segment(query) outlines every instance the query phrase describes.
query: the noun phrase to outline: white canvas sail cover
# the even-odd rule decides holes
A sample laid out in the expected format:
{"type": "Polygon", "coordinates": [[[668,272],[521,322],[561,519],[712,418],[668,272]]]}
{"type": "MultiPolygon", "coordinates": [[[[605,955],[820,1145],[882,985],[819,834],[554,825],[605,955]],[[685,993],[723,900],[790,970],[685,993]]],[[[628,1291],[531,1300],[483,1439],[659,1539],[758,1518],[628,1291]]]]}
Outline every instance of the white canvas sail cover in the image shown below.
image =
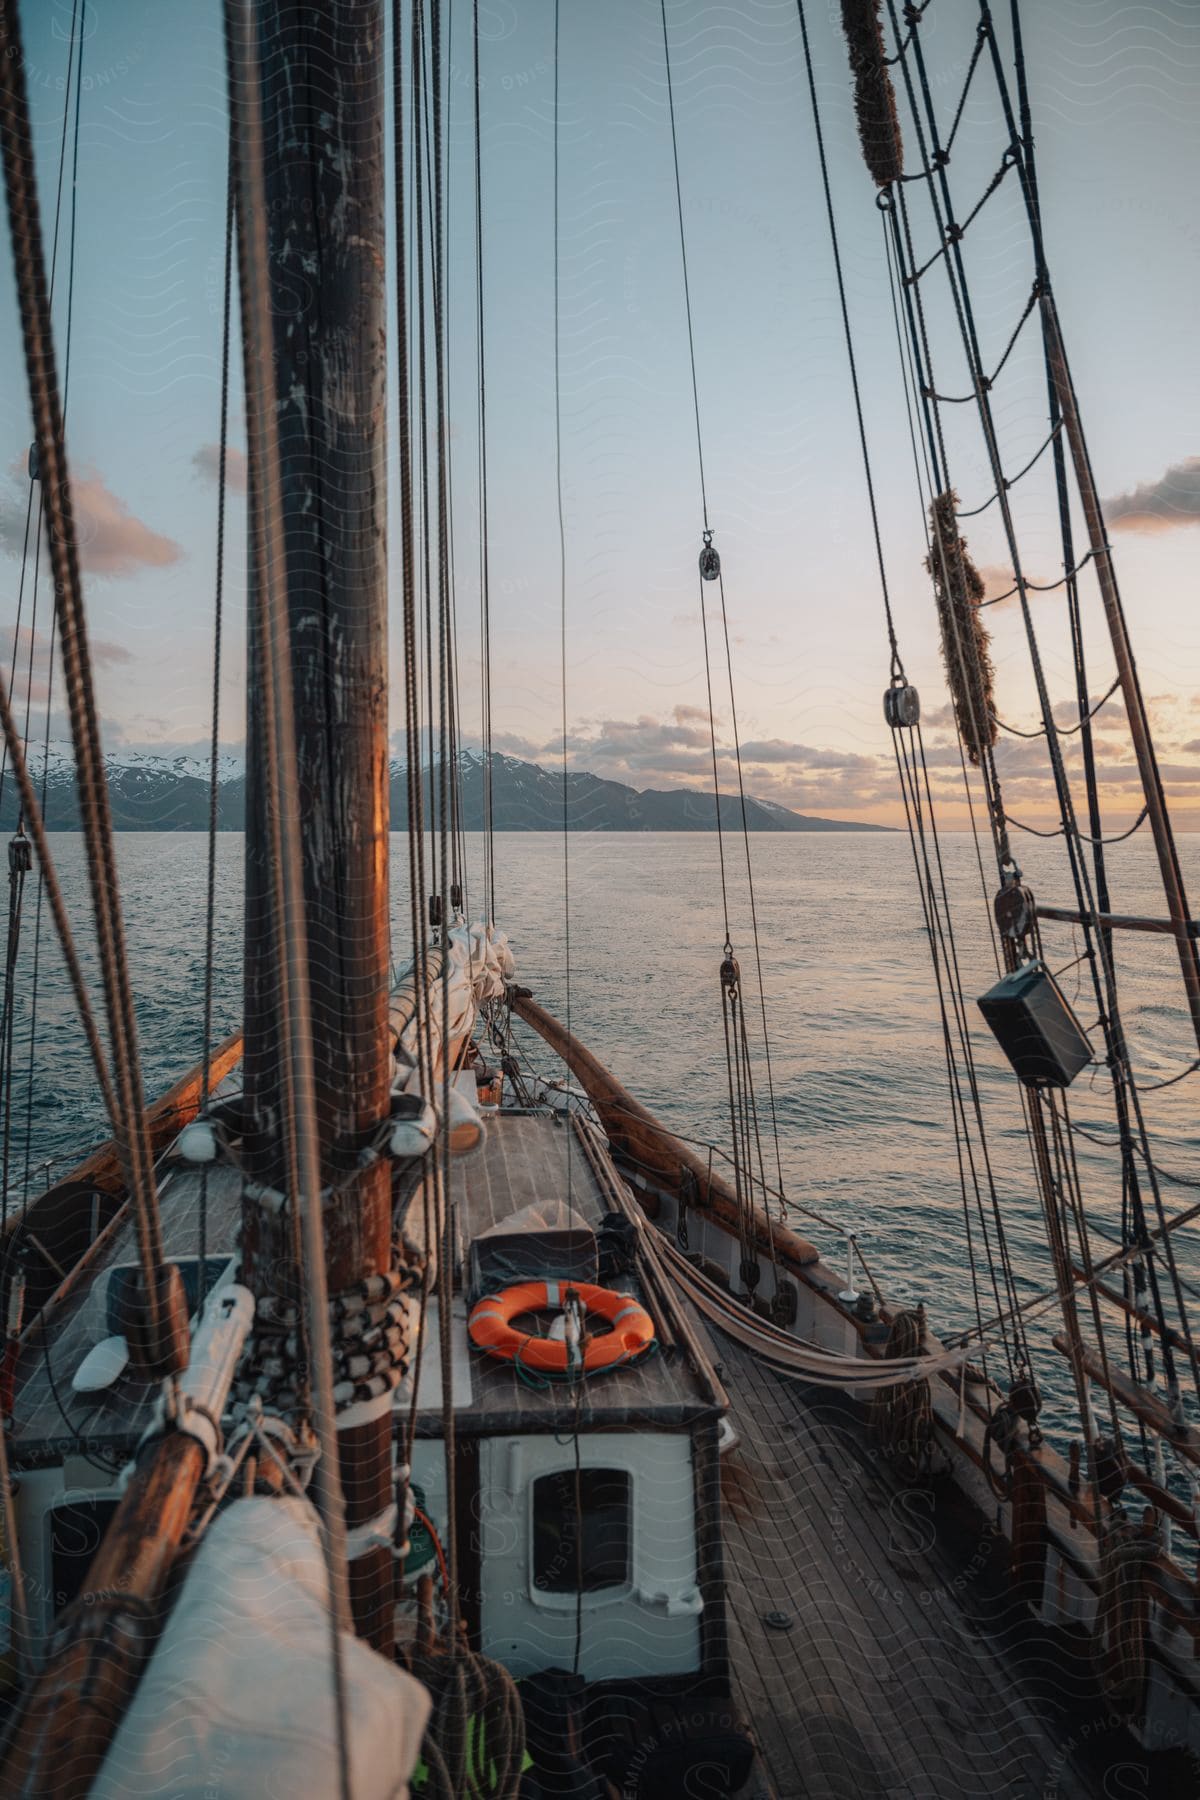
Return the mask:
{"type": "MultiPolygon", "coordinates": [[[[501,997],[515,974],[515,962],[505,933],[479,921],[472,926],[456,925],[444,934],[443,951],[449,963],[448,977],[449,1035],[451,1039],[466,1033],[477,1009],[483,1002],[501,997]]],[[[415,1065],[420,1034],[425,1028],[431,1032],[434,1058],[440,1051],[444,1022],[444,997],[440,977],[432,984],[429,995],[421,1002],[419,1013],[410,1018],[400,1034],[399,1050],[415,1065]]]]}
{"type": "MultiPolygon", "coordinates": [[[[255,1800],[275,1793],[297,1800],[328,1800],[340,1791],[324,1563],[313,1509],[298,1499],[249,1498],[235,1502],[210,1528],[92,1791],[93,1800],[255,1800]]],[[[423,1686],[350,1635],[342,1638],[352,1790],[355,1800],[406,1800],[430,1705],[423,1686]]]]}

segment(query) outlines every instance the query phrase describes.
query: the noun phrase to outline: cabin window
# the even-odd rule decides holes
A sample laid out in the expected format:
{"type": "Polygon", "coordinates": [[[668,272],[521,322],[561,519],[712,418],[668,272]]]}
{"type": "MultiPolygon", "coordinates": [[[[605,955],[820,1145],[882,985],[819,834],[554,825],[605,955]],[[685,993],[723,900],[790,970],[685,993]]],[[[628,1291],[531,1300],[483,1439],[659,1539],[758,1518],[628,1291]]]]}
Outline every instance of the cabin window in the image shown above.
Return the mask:
{"type": "Polygon", "coordinates": [[[538,1478],[533,1484],[533,1584],[537,1591],[552,1594],[592,1593],[627,1585],[631,1578],[631,1477],[627,1471],[608,1468],[567,1468],[538,1478]]]}
{"type": "Polygon", "coordinates": [[[59,1504],[49,1515],[52,1604],[55,1615],[76,1598],[82,1587],[89,1568],[118,1503],[117,1497],[85,1497],[59,1504]]]}

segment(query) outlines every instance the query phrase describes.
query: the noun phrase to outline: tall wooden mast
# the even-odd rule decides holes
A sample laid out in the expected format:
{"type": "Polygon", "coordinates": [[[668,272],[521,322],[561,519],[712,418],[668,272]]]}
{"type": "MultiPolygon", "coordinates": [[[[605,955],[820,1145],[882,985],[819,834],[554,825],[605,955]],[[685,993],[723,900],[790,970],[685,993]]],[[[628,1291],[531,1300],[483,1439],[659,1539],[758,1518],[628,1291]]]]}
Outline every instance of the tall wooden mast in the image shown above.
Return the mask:
{"type": "MultiPolygon", "coordinates": [[[[386,603],[384,57],[382,0],[263,0],[258,17],[264,204],[273,340],[273,381],[265,382],[278,436],[279,494],[252,493],[252,506],[278,506],[289,631],[299,829],[326,1268],[329,1293],[342,1293],[391,1266],[390,1179],[386,1160],[356,1171],[360,1151],[387,1116],[390,1073],[387,1009],[389,954],[386,603]]],[[[268,701],[256,610],[264,597],[253,577],[250,594],[244,1018],[250,1185],[244,1204],[244,1279],[257,1295],[302,1300],[287,1170],[284,1024],[276,1002],[281,932],[271,848],[268,701]],[[281,1212],[261,1204],[259,1183],[288,1196],[281,1212]]],[[[385,1518],[393,1493],[388,1412],[338,1432],[348,1532],[385,1518]]],[[[385,1649],[391,1634],[391,1549],[383,1544],[350,1560],[350,1594],[357,1630],[385,1649]]]]}

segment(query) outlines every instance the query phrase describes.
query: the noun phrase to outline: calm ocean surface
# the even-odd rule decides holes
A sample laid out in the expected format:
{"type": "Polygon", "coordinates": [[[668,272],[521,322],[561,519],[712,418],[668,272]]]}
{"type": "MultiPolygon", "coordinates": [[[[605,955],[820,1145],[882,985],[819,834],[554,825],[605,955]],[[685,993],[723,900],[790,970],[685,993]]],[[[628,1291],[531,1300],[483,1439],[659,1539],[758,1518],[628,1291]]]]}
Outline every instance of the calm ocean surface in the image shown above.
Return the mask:
{"type": "MultiPolygon", "coordinates": [[[[859,1231],[865,1253],[886,1293],[926,1304],[935,1330],[970,1324],[975,1317],[936,992],[906,834],[756,834],[751,847],[785,1184],[791,1201],[859,1231]]],[[[727,1144],[728,1124],[718,972],[723,936],[716,836],[575,834],[569,840],[571,1025],[626,1086],[681,1132],[727,1144]]],[[[148,1092],[153,1095],[199,1059],[202,1021],[206,839],[200,834],[123,834],[117,845],[148,1092]]],[[[24,1188],[28,1117],[30,1194],[45,1186],[46,1162],[75,1161],[107,1134],[46,908],[43,912],[36,1031],[29,1082],[36,888],[29,883],[18,977],[10,1205],[24,1188]]],[[[563,840],[554,834],[497,835],[497,916],[513,943],[520,979],[560,1017],[566,1006],[563,840]]],[[[1052,1282],[1015,1080],[971,1006],[986,1122],[1009,1240],[1030,1293],[1052,1282]]],[[[1128,932],[1117,939],[1126,1024],[1140,1077],[1148,1084],[1179,1072],[1195,1055],[1172,941],[1128,932]]],[[[964,984],[971,999],[996,978],[987,914],[971,837],[952,833],[943,840],[964,984]]],[[[240,1011],[242,839],[219,838],[214,1027],[218,1038],[237,1025],[240,1011]]],[[[1200,1074],[1145,1098],[1158,1161],[1166,1171],[1200,1180],[1200,1074]]],[[[1108,852],[1114,908],[1164,915],[1151,843],[1142,835],[1108,852]]],[[[1080,1164],[1089,1216],[1099,1233],[1118,1230],[1121,1186],[1114,1153],[1080,1141],[1080,1164]]],[[[95,977],[82,841],[64,833],[51,841],[89,975],[95,977]]],[[[1073,927],[1044,924],[1048,957],[1086,1028],[1095,1017],[1073,927]]],[[[732,937],[748,986],[755,968],[741,841],[727,841],[732,937]]],[[[1061,846],[1030,840],[1023,871],[1044,903],[1072,904],[1061,846]]],[[[1082,1074],[1071,1091],[1072,1117],[1088,1129],[1111,1132],[1107,1077],[1082,1074]]],[[[393,954],[407,957],[407,842],[392,840],[393,954]]],[[[1193,899],[1200,888],[1200,839],[1183,837],[1180,848],[1193,899]]],[[[844,1248],[799,1211],[794,1222],[840,1263],[844,1248]]],[[[1062,1394],[1062,1365],[1051,1350],[1042,1365],[1051,1395],[1062,1394]]],[[[1163,1187],[1169,1213],[1198,1198],[1185,1185],[1163,1187]]],[[[1200,1278],[1200,1254],[1181,1240],[1181,1266],[1200,1278]]],[[[535,1038],[530,1059],[547,1073],[561,1073],[535,1038]]],[[[1051,1310],[1033,1334],[1045,1345],[1058,1320],[1051,1310]]],[[[470,874],[477,878],[481,840],[469,840],[470,874]]],[[[765,1072],[756,1073],[767,1124],[765,1072]]],[[[1179,1235],[1198,1243],[1195,1225],[1179,1235]]]]}

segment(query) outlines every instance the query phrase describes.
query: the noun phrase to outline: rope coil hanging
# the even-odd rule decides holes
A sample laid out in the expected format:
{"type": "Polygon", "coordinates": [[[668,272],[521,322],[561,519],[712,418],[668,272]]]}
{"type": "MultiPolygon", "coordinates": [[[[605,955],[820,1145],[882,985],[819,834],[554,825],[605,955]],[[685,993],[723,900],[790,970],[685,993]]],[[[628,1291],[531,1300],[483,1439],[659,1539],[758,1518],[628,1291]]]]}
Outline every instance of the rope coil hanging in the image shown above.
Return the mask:
{"type": "Polygon", "coordinates": [[[957,529],[957,494],[950,489],[936,497],[930,508],[932,543],[926,566],[933,579],[941,632],[942,652],[960,734],[972,764],[978,766],[997,739],[993,688],[994,676],[988,632],[978,612],[986,587],[957,529]]]}
{"type": "Polygon", "coordinates": [[[878,187],[885,188],[903,177],[903,150],[895,95],[884,52],[881,0],[842,0],[842,22],[855,84],[855,109],[865,164],[878,187]]]}

